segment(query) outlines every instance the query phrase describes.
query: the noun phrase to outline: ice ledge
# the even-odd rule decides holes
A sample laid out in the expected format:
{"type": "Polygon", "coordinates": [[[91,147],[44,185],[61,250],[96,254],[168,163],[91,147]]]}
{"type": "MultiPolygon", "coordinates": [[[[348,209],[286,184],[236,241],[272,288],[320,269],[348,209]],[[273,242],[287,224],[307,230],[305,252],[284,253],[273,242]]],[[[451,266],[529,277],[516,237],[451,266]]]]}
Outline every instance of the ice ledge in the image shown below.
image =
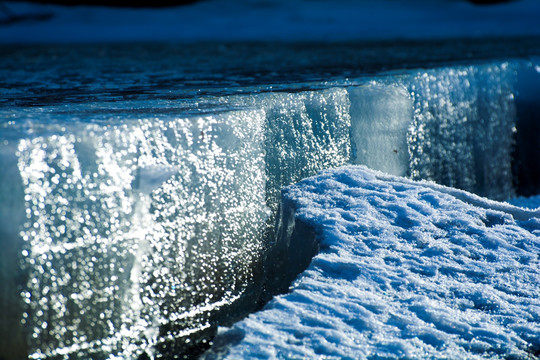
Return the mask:
{"type": "Polygon", "coordinates": [[[283,190],[282,227],[292,238],[282,237],[275,246],[288,249],[289,258],[293,259],[306,250],[294,244],[318,244],[320,251],[292,285],[288,294],[276,297],[265,308],[221,333],[206,358],[436,358],[470,359],[490,357],[520,359],[535,358],[540,355],[540,300],[539,296],[540,212],[492,201],[461,191],[427,182],[416,182],[359,167],[351,166],[324,172],[283,190]],[[304,239],[293,238],[299,223],[305,229],[299,232],[304,239]],[[305,239],[310,233],[313,241],[305,239]]]}

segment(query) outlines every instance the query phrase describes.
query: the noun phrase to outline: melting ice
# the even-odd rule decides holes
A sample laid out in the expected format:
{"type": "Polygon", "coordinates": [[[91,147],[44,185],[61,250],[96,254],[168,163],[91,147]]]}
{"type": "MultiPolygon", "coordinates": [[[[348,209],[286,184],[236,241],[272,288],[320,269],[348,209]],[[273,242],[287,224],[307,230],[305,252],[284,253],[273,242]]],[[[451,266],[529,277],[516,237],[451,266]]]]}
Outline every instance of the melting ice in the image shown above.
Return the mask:
{"type": "Polygon", "coordinates": [[[33,358],[74,357],[169,357],[201,351],[220,325],[228,325],[259,307],[273,293],[289,286],[285,278],[272,285],[267,267],[272,262],[273,228],[282,188],[325,169],[350,163],[364,164],[387,173],[431,180],[503,201],[515,195],[512,154],[516,127],[516,75],[534,65],[519,61],[407,71],[327,84],[307,84],[305,91],[202,97],[188,104],[193,111],[174,111],[170,102],[157,103],[164,110],[150,117],[146,112],[131,111],[127,100],[114,117],[99,111],[100,104],[60,104],[32,108],[3,106],[1,132],[0,210],[2,225],[2,275],[0,299],[13,313],[3,314],[0,338],[12,354],[33,358]]]}

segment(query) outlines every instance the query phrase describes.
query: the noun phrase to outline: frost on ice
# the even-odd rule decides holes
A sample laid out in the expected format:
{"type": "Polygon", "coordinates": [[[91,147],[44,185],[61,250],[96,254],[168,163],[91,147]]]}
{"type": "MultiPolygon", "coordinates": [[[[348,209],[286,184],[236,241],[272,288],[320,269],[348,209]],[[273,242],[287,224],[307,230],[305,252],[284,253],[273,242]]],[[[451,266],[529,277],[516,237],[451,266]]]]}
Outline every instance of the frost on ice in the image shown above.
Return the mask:
{"type": "Polygon", "coordinates": [[[464,359],[484,358],[531,359],[540,354],[540,300],[539,296],[540,210],[531,210],[488,200],[466,192],[426,182],[418,182],[373,171],[365,167],[351,166],[322,173],[283,190],[280,236],[275,246],[292,261],[301,257],[307,243],[319,251],[307,268],[292,285],[288,294],[275,298],[260,312],[250,316],[230,329],[222,331],[213,350],[206,357],[249,358],[441,358],[464,359]]]}

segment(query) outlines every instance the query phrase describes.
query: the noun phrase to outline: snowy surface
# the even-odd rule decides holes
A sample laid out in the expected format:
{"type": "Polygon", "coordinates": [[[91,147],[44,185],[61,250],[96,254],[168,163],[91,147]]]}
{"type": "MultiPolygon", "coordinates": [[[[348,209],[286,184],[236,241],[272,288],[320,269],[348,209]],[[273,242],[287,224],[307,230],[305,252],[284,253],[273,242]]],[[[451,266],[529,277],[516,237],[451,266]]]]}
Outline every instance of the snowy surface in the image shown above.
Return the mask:
{"type": "MultiPolygon", "coordinates": [[[[540,278],[539,265],[540,243],[540,212],[488,200],[466,192],[426,182],[418,182],[373,171],[363,167],[347,167],[327,171],[283,190],[283,201],[296,208],[296,225],[303,222],[314,229],[321,248],[320,252],[292,285],[288,294],[276,297],[264,309],[222,332],[215,344],[240,342],[233,346],[216,347],[207,357],[248,358],[444,358],[459,359],[494,358],[529,359],[539,355],[540,347],[540,278]]],[[[303,249],[290,248],[292,253],[303,249]]]]}
{"type": "MultiPolygon", "coordinates": [[[[169,41],[232,40],[323,41],[377,39],[417,39],[451,37],[467,37],[539,35],[540,2],[536,0],[522,0],[488,6],[478,6],[462,0],[414,0],[410,1],[384,0],[379,1],[371,0],[356,1],[348,0],[324,1],[302,0],[241,0],[237,1],[209,0],[185,6],[159,9],[131,9],[81,6],[69,7],[13,2],[4,2],[16,15],[40,14],[53,16],[44,21],[25,21],[0,26],[0,43],[7,43],[157,40],[169,41]]],[[[7,18],[6,14],[0,13],[0,21],[7,18]]]]}

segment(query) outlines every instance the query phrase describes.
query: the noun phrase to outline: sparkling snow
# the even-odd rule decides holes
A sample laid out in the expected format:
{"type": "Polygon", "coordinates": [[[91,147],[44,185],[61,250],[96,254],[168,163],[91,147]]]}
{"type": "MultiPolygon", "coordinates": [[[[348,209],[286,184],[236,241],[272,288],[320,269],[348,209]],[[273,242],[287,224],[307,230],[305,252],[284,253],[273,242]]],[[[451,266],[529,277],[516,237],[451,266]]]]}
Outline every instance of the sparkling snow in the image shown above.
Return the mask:
{"type": "MultiPolygon", "coordinates": [[[[313,228],[321,249],[309,266],[292,285],[288,294],[276,297],[261,311],[236,324],[230,329],[223,329],[212,352],[207,353],[207,358],[226,356],[231,359],[244,358],[443,358],[462,359],[485,358],[530,359],[538,355],[540,348],[540,299],[539,294],[540,212],[488,200],[466,192],[426,182],[417,182],[353,166],[324,172],[283,190],[283,203],[296,209],[295,220],[285,225],[291,227],[303,223],[313,228]]],[[[290,239],[290,253],[303,251],[294,247],[295,239],[290,239]]]]}

